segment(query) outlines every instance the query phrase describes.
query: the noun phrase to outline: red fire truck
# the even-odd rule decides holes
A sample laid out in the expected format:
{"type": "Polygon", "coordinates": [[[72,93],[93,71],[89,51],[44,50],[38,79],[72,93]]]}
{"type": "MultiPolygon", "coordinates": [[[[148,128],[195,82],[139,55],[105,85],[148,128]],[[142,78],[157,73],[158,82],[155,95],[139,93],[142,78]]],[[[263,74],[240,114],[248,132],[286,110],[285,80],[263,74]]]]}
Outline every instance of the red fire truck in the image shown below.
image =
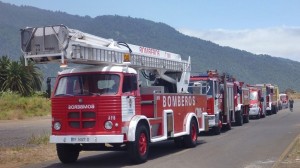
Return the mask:
{"type": "Polygon", "coordinates": [[[243,87],[244,83],[236,81],[235,79],[224,74],[220,76],[216,70],[208,70],[207,74],[201,75],[195,75],[191,76],[190,81],[190,86],[200,85],[204,88],[207,95],[207,110],[209,121],[209,125],[210,131],[214,134],[220,134],[221,129],[223,125],[228,129],[231,129],[231,124],[232,122],[240,126],[245,122],[245,123],[249,122],[249,89],[243,87]]]}
{"type": "Polygon", "coordinates": [[[235,97],[235,104],[236,124],[239,126],[243,125],[243,123],[248,123],[249,121],[249,117],[250,99],[250,92],[249,88],[245,87],[247,86],[243,84],[245,83],[236,80],[234,83],[235,87],[235,93],[234,91],[235,97]]]}
{"type": "Polygon", "coordinates": [[[248,87],[250,90],[250,108],[249,115],[252,117],[256,117],[257,119],[264,118],[266,115],[266,105],[264,99],[265,101],[266,94],[262,89],[261,87],[256,87],[248,86],[248,87]]]}
{"type": "MultiPolygon", "coordinates": [[[[62,163],[69,163],[77,161],[80,151],[101,150],[127,150],[131,159],[137,163],[146,162],[149,151],[149,143],[173,139],[176,144],[194,148],[197,142],[198,132],[205,131],[206,115],[206,95],[188,93],[188,87],[191,67],[189,61],[182,60],[180,55],[156,49],[133,45],[99,37],[60,25],[42,27],[26,28],[21,31],[21,46],[27,64],[29,59],[38,63],[59,62],[63,66],[74,66],[73,68],[68,67],[58,74],[55,86],[51,96],[52,108],[52,134],[50,138],[50,143],[56,143],[57,154],[62,163]]],[[[202,90],[199,86],[197,90],[202,90]]]]}
{"type": "Polygon", "coordinates": [[[233,123],[238,126],[242,126],[244,122],[247,123],[249,122],[249,95],[250,93],[248,88],[244,86],[244,82],[240,82],[236,80],[236,79],[229,75],[224,73],[221,77],[221,89],[220,89],[223,100],[221,102],[221,110],[225,112],[227,119],[231,122],[228,122],[227,127],[229,130],[231,127],[231,123],[233,123]]]}
{"type": "Polygon", "coordinates": [[[288,108],[288,104],[289,100],[288,94],[284,93],[280,93],[282,94],[279,94],[279,96],[282,106],[281,104],[282,108],[288,108]]]}
{"type": "MultiPolygon", "coordinates": [[[[262,114],[265,115],[269,115],[276,114],[278,110],[277,104],[277,100],[278,99],[274,100],[276,96],[274,96],[275,93],[274,86],[270,84],[255,84],[253,85],[247,85],[250,87],[254,87],[261,91],[262,98],[261,99],[262,103],[263,102],[261,109],[262,107],[262,114]]],[[[264,117],[263,115],[262,117],[264,117]]]]}

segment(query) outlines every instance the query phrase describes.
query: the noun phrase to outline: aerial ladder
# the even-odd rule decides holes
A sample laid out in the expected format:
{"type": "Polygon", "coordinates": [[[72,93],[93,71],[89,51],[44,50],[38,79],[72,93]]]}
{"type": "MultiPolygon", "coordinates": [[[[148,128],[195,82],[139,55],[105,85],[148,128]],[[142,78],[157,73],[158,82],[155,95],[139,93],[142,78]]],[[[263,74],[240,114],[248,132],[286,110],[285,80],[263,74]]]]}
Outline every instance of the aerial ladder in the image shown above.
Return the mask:
{"type": "Polygon", "coordinates": [[[62,25],[52,26],[32,28],[28,28],[21,30],[21,48],[25,58],[25,64],[27,65],[28,59],[33,60],[37,63],[54,62],[60,61],[62,66],[66,66],[67,63],[98,65],[127,65],[136,69],[156,70],[159,76],[172,83],[177,83],[177,81],[163,74],[168,71],[179,72],[183,72],[181,78],[179,86],[183,88],[178,88],[177,92],[187,92],[187,86],[189,85],[183,82],[189,79],[189,73],[191,69],[190,62],[190,58],[186,61],[182,60],[180,55],[173,53],[156,49],[118,42],[111,39],[107,39],[82,32],[78,30],[68,28],[62,25]]]}

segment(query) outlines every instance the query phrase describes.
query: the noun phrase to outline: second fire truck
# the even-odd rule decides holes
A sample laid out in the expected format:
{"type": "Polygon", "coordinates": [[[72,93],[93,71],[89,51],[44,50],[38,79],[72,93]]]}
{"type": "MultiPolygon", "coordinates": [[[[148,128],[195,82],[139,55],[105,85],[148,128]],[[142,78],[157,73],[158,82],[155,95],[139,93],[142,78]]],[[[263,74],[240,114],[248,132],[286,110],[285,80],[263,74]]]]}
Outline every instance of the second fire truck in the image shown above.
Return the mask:
{"type": "Polygon", "coordinates": [[[224,127],[230,130],[232,123],[239,126],[243,125],[244,121],[245,123],[249,122],[249,89],[244,87],[244,83],[236,81],[235,79],[225,74],[221,75],[215,70],[210,70],[204,75],[195,75],[191,76],[190,83],[191,86],[200,85],[205,86],[206,90],[207,98],[207,110],[209,121],[209,125],[210,131],[214,134],[220,134],[221,128],[224,127]]]}

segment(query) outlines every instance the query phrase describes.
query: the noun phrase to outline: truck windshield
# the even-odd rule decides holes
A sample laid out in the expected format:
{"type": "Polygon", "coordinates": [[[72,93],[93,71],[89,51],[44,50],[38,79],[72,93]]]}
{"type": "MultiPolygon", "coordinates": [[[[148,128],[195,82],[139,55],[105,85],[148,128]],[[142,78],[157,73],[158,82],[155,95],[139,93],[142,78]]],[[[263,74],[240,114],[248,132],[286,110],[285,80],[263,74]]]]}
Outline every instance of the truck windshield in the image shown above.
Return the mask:
{"type": "Polygon", "coordinates": [[[199,81],[195,82],[190,82],[189,84],[188,91],[189,93],[198,94],[206,94],[207,90],[207,85],[206,81],[199,81]]]}
{"type": "Polygon", "coordinates": [[[82,74],[84,75],[79,75],[65,76],[59,79],[58,85],[55,92],[55,96],[67,96],[86,95],[94,95],[111,94],[115,94],[118,92],[119,88],[120,76],[115,74],[82,74]]]}
{"type": "Polygon", "coordinates": [[[287,100],[286,95],[281,95],[280,98],[280,100],[285,101],[287,100]]]}
{"type": "Polygon", "coordinates": [[[258,92],[250,92],[250,100],[258,100],[258,92]]]}
{"type": "Polygon", "coordinates": [[[208,81],[209,83],[207,91],[207,95],[213,95],[213,89],[214,91],[213,86],[213,81],[211,80],[208,81]]]}

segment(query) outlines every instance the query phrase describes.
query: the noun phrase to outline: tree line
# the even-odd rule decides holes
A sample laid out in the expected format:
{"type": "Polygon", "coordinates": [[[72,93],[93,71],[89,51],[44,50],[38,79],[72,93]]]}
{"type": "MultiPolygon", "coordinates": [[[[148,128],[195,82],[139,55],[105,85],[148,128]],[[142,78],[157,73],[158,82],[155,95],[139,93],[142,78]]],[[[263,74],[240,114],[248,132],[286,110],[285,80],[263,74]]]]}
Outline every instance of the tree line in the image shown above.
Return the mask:
{"type": "Polygon", "coordinates": [[[25,66],[25,60],[23,56],[21,56],[19,60],[16,61],[12,60],[7,56],[2,56],[0,59],[0,92],[3,92],[10,91],[18,93],[23,96],[28,96],[32,95],[35,91],[40,91],[42,86],[43,76],[42,72],[39,67],[35,66],[33,62],[29,61],[27,66],[25,66]]]}

